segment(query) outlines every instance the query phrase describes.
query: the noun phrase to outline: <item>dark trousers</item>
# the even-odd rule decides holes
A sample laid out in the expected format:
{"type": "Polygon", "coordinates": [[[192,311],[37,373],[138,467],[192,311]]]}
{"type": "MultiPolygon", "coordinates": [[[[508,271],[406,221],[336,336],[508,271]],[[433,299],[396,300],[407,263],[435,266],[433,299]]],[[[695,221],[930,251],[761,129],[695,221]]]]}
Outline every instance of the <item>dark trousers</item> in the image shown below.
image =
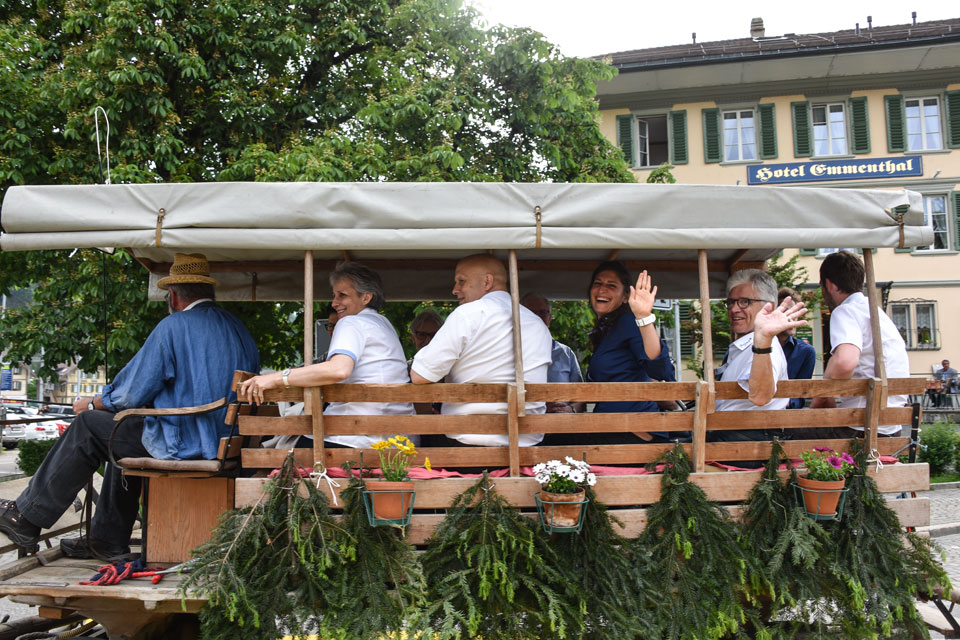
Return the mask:
{"type": "MultiPolygon", "coordinates": [[[[89,410],[78,415],[50,451],[24,491],[16,500],[18,510],[32,523],[43,528],[50,528],[63,514],[100,466],[108,461],[108,439],[115,425],[113,412],[89,410]]],[[[141,477],[122,477],[121,470],[107,463],[100,493],[90,532],[93,539],[116,546],[127,546],[138,511],[141,488],[141,477]]],[[[126,419],[112,442],[115,459],[126,457],[146,457],[150,455],[142,445],[143,417],[134,417],[126,419]]]]}

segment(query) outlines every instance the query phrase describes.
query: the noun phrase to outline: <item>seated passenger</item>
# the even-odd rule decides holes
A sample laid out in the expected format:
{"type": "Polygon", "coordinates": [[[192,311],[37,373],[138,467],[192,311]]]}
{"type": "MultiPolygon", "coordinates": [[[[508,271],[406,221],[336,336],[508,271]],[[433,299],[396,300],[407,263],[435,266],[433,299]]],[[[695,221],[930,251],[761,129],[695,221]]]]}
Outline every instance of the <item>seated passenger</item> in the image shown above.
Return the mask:
{"type": "MultiPolygon", "coordinates": [[[[588,293],[590,305],[597,317],[595,325],[590,335],[594,350],[587,373],[589,382],[649,382],[653,380],[675,381],[675,374],[666,343],[659,338],[652,310],[657,288],[651,288],[652,280],[646,271],[642,272],[633,287],[632,276],[620,261],[609,261],[600,264],[593,272],[588,293]]],[[[664,441],[670,438],[668,433],[624,432],[581,434],[552,434],[547,440],[549,445],[576,444],[635,444],[656,439],[664,441]]],[[[658,412],[660,408],[655,401],[631,401],[619,402],[605,401],[595,404],[594,413],[658,412]]]]}
{"type": "MultiPolygon", "coordinates": [[[[430,343],[437,332],[444,323],[443,319],[435,309],[426,309],[418,314],[410,323],[410,334],[415,348],[415,352],[419,352],[422,348],[430,343]]],[[[422,415],[430,415],[440,412],[440,403],[419,402],[414,404],[416,413],[422,415]]],[[[413,363],[413,357],[407,360],[408,373],[413,363]]]]}
{"type": "MultiPolygon", "coordinates": [[[[452,383],[511,383],[515,381],[515,372],[511,297],[507,290],[507,273],[502,262],[488,255],[480,254],[466,257],[457,264],[453,292],[460,304],[448,317],[431,342],[415,355],[411,372],[412,383],[419,384],[446,381],[452,383]]],[[[546,382],[551,357],[552,339],[546,327],[531,311],[520,306],[520,318],[524,382],[546,382]]],[[[505,434],[452,434],[424,437],[423,446],[507,446],[509,437],[505,434]]],[[[445,415],[506,414],[506,403],[443,403],[441,413],[445,415]]],[[[541,441],[543,434],[519,434],[519,446],[533,446],[541,441]]],[[[527,414],[545,413],[544,403],[526,403],[527,414]]]]}
{"type": "MultiPolygon", "coordinates": [[[[338,315],[326,361],[298,368],[257,376],[242,383],[239,392],[240,398],[258,404],[263,401],[263,390],[281,387],[309,387],[340,383],[409,383],[404,356],[397,332],[386,318],[378,313],[385,301],[380,276],[370,268],[356,263],[340,263],[330,275],[333,297],[332,305],[338,315]]],[[[323,415],[365,415],[376,414],[407,415],[415,413],[411,403],[359,403],[331,402],[323,410],[323,415]]],[[[379,440],[379,436],[357,435],[336,435],[326,437],[324,442],[333,447],[367,448],[379,440]]],[[[312,436],[302,436],[296,446],[313,446],[312,436]]]]}
{"type": "MultiPolygon", "coordinates": [[[[584,382],[579,361],[575,352],[568,346],[553,338],[552,344],[551,363],[548,369],[547,378],[547,383],[577,383],[584,382]]],[[[532,292],[526,294],[521,298],[520,303],[540,318],[549,329],[553,318],[550,301],[540,293],[532,292]]],[[[585,403],[579,402],[546,402],[546,413],[568,413],[583,412],[585,408],[585,403]]]]}
{"type": "MultiPolygon", "coordinates": [[[[724,364],[716,370],[717,379],[723,381],[736,381],[748,394],[748,399],[717,399],[716,411],[759,410],[775,410],[787,408],[788,398],[773,398],[777,388],[777,381],[787,379],[787,363],[782,347],[776,337],[783,332],[807,324],[801,318],[806,312],[803,303],[794,303],[789,296],[775,308],[777,289],[776,281],[766,272],[754,268],[736,271],[727,282],[728,296],[725,301],[730,321],[731,334],[741,336],[731,343],[724,364]]],[[[758,441],[781,437],[781,430],[753,429],[742,430],[711,431],[707,435],[709,441],[758,441]]]]}
{"type": "MultiPolygon", "coordinates": [[[[796,328],[792,328],[778,334],[777,338],[783,350],[787,363],[788,380],[811,379],[814,370],[816,359],[816,349],[808,343],[795,337],[796,328]]],[[[788,297],[795,301],[801,301],[799,294],[793,289],[789,287],[781,287],[778,292],[778,306],[788,297]]],[[[787,408],[794,409],[803,408],[805,403],[803,398],[790,398],[787,408]]]]}

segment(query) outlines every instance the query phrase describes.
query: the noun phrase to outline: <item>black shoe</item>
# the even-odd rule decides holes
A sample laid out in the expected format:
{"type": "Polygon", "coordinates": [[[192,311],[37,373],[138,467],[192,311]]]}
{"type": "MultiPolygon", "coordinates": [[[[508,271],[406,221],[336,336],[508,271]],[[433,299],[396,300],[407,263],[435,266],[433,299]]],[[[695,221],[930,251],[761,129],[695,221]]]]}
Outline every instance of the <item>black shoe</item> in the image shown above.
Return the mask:
{"type": "Polygon", "coordinates": [[[63,554],[68,557],[80,559],[105,558],[111,558],[126,555],[130,553],[130,548],[127,546],[116,545],[95,539],[91,539],[84,535],[74,538],[65,538],[60,540],[60,547],[63,554]]]}
{"type": "Polygon", "coordinates": [[[14,500],[0,499],[0,532],[4,533],[13,543],[27,550],[34,550],[38,545],[41,529],[27,520],[19,511],[14,500]]]}

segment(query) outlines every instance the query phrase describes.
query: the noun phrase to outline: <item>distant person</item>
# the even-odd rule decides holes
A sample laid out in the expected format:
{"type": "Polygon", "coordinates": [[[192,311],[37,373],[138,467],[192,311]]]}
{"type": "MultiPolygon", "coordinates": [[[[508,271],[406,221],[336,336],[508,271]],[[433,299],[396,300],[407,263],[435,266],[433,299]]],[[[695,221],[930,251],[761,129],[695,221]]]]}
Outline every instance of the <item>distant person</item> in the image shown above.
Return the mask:
{"type": "MultiPolygon", "coordinates": [[[[333,297],[332,305],[338,316],[330,345],[328,359],[323,362],[254,377],[242,383],[238,392],[240,398],[258,404],[263,402],[265,390],[283,387],[310,387],[341,383],[360,383],[377,384],[410,382],[398,333],[387,319],[378,312],[386,302],[380,275],[365,265],[351,262],[338,264],[330,275],[333,297]]],[[[409,415],[415,413],[412,404],[399,402],[331,402],[324,407],[322,415],[409,415]]],[[[368,448],[382,438],[368,435],[334,435],[325,437],[325,446],[345,448],[368,448]]],[[[313,447],[313,436],[301,436],[295,446],[313,447]]]]}
{"type": "MultiPolygon", "coordinates": [[[[820,267],[820,285],[823,297],[831,311],[830,320],[830,339],[832,354],[824,371],[823,379],[875,378],[875,360],[869,303],[867,297],[861,292],[864,286],[865,274],[863,264],[857,256],[846,250],[826,255],[820,267]]],[[[910,377],[909,362],[904,341],[893,322],[883,311],[878,309],[884,362],[887,376],[893,378],[910,377]]],[[[853,396],[836,399],[829,397],[814,398],[811,404],[812,408],[866,408],[866,396],[853,396]]],[[[863,427],[818,428],[821,438],[843,438],[862,437],[863,427]]],[[[880,425],[877,432],[881,436],[899,436],[902,425],[880,425]]],[[[907,402],[907,395],[889,395],[887,407],[903,407],[907,402]]]]}
{"type": "Polygon", "coordinates": [[[944,407],[949,405],[947,394],[956,393],[958,378],[958,371],[950,367],[950,360],[944,359],[941,364],[942,368],[934,374],[935,378],[941,381],[941,389],[935,394],[934,401],[934,407],[944,407]]]}
{"type": "MultiPolygon", "coordinates": [[[[72,407],[77,416],[61,436],[17,500],[0,500],[0,529],[18,546],[29,549],[36,546],[41,529],[53,527],[97,469],[109,460],[108,443],[115,426],[114,415],[122,410],[149,407],[168,409],[203,405],[234,394],[230,391],[235,370],[259,370],[259,355],[252,337],[240,321],[215,303],[215,280],[209,276],[209,263],[203,254],[176,254],[169,275],[157,281],[157,287],[167,290],[170,314],[159,322],[137,353],[103,390],[100,396],[79,398],[72,407]]],[[[153,416],[128,418],[111,441],[115,459],[146,457],[168,460],[216,459],[220,439],[231,435],[224,408],[206,414],[185,416],[153,416]]],[[[118,467],[106,463],[102,487],[88,535],[60,540],[63,555],[76,558],[109,557],[128,554],[131,531],[139,510],[142,478],[123,475],[118,467]]]]}
{"type": "MultiPolygon", "coordinates": [[[[787,363],[788,378],[792,380],[803,379],[811,379],[816,361],[816,349],[810,344],[795,337],[797,329],[795,327],[780,333],[777,337],[783,350],[787,363]]],[[[801,300],[799,294],[793,289],[789,287],[781,287],[778,292],[778,305],[782,304],[785,298],[789,297],[797,303],[801,300]]],[[[806,401],[802,398],[791,398],[786,408],[793,409],[803,408],[806,401]]]]}
{"type": "MultiPolygon", "coordinates": [[[[507,290],[507,272],[502,262],[487,254],[477,254],[461,259],[455,269],[453,293],[460,305],[448,317],[431,341],[415,355],[411,373],[412,382],[416,384],[434,383],[445,379],[450,383],[514,383],[516,378],[511,297],[507,290]]],[[[523,377],[526,383],[546,382],[551,356],[552,339],[545,325],[530,310],[520,306],[523,377]]],[[[505,434],[451,434],[424,437],[424,446],[505,446],[509,444],[509,437],[505,434]]],[[[507,412],[506,403],[443,403],[441,411],[445,415],[502,414],[507,412]]],[[[542,440],[542,434],[520,433],[519,446],[534,446],[542,440]]],[[[545,413],[544,403],[527,403],[527,414],[545,413]]]]}
{"type": "MultiPolygon", "coordinates": [[[[740,336],[730,344],[725,361],[715,372],[720,381],[735,381],[749,396],[745,399],[717,399],[715,405],[716,411],[779,410],[787,408],[788,398],[774,398],[779,381],[788,379],[787,361],[777,336],[807,323],[801,319],[806,312],[803,303],[795,302],[789,296],[777,305],[777,286],[775,281],[765,270],[745,269],[733,272],[727,283],[727,297],[724,302],[728,312],[731,333],[740,336]]],[[[707,433],[708,441],[763,441],[782,436],[779,429],[746,429],[742,430],[715,430],[707,433]]]]}
{"type": "MultiPolygon", "coordinates": [[[[547,383],[578,383],[583,382],[583,376],[578,359],[574,351],[568,346],[553,338],[552,344],[551,363],[548,369],[547,378],[547,383]]],[[[550,301],[540,293],[530,292],[521,297],[520,303],[540,318],[549,329],[553,319],[550,301]]],[[[570,413],[583,412],[585,408],[585,403],[579,402],[546,402],[546,413],[570,413]]]]}
{"type": "Polygon", "coordinates": [[[415,351],[420,351],[424,346],[428,345],[444,323],[443,318],[433,309],[427,309],[422,311],[411,321],[410,328],[410,335],[415,347],[415,351]]]}

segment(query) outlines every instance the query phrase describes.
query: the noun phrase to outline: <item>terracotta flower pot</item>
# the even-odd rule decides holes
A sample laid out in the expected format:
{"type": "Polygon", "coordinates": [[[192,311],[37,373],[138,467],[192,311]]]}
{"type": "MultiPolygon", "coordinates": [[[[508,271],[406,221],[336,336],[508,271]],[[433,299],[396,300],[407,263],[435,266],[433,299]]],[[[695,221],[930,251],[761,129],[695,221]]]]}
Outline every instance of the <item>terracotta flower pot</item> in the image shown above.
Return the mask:
{"type": "Polygon", "coordinates": [[[808,514],[825,516],[834,515],[837,510],[837,505],[846,480],[828,481],[817,481],[801,476],[797,478],[797,483],[801,489],[804,501],[804,508],[808,514]]]}
{"type": "Polygon", "coordinates": [[[366,480],[365,485],[373,506],[374,518],[382,520],[397,520],[404,517],[411,505],[414,495],[411,483],[407,481],[378,481],[366,480]]]}
{"type": "Polygon", "coordinates": [[[547,524],[557,527],[575,527],[579,524],[581,510],[584,505],[575,503],[582,503],[585,498],[585,491],[581,489],[578,493],[563,494],[541,491],[539,496],[543,506],[543,516],[547,524]]]}

